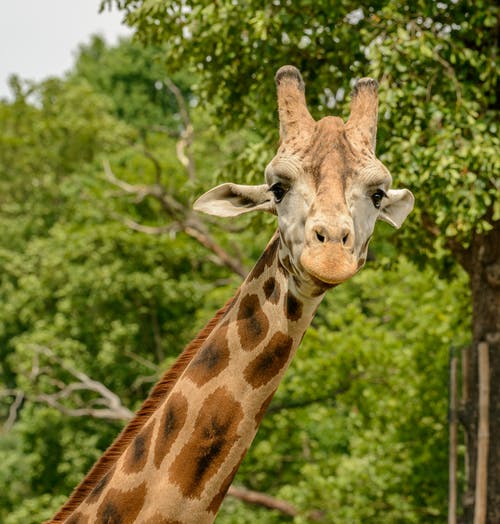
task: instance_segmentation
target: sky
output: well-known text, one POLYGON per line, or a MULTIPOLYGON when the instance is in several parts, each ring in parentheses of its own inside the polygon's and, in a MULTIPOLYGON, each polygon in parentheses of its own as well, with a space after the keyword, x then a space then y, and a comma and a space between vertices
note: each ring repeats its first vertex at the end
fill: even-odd
POLYGON ((79 44, 88 42, 90 35, 97 33, 102 34, 109 43, 116 43, 119 37, 132 34, 130 29, 121 24, 122 14, 115 9, 111 11, 106 10, 99 14, 100 0, 0 0, 0 98, 6 98, 10 95, 7 80, 10 74, 15 73, 24 79, 41 80, 49 76, 61 76, 71 68, 79 44))

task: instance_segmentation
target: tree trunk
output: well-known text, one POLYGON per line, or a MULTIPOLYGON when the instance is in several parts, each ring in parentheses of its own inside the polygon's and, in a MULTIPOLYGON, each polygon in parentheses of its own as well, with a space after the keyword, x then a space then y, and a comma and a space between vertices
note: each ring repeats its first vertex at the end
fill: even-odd
POLYGON ((472 524, 484 510, 487 524, 500 524, 500 229, 498 221, 493 230, 484 235, 476 235, 470 248, 465 266, 469 274, 472 294, 473 318, 473 339, 471 347, 467 350, 464 357, 462 422, 466 435, 466 489, 463 500, 463 523, 472 524), (482 421, 481 435, 479 435, 480 417, 480 391, 483 387, 482 403, 485 399, 484 391, 485 379, 480 385, 479 358, 479 347, 488 353, 490 370, 485 372, 489 382, 487 427, 485 428, 484 415, 482 421), (486 508, 479 507, 475 500, 481 500, 481 485, 476 483, 476 479, 487 479, 486 508), (487 456, 487 471, 481 471, 481 457, 487 456), (485 442, 488 449, 483 449, 478 453, 478 445, 485 442), (485 438, 485 432, 489 435, 489 439, 485 438), (478 455, 480 459, 478 472, 478 455))

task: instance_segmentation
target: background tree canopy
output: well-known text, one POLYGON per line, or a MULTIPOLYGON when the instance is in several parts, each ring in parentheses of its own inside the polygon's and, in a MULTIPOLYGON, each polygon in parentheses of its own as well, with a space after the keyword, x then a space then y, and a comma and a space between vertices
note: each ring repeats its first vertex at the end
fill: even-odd
MULTIPOLYGON (((299 512, 294 518, 227 497, 217 523, 306 522, 319 515, 326 522, 443 522, 447 509, 447 392, 449 348, 472 347, 493 330, 487 307, 486 326, 471 322, 469 283, 482 245, 493 255, 498 213, 494 195, 498 163, 496 38, 499 12, 491 3, 377 3, 366 9, 350 3, 304 2, 271 5, 203 2, 173 4, 121 0, 102 2, 124 9, 143 43, 125 41, 111 49, 98 37, 82 47, 71 75, 34 85, 13 78, 14 101, 0 101, 0 221, 2 229, 0 289, 1 407, 4 423, 0 439, 0 520, 9 524, 39 522, 53 513, 107 446, 165 368, 232 293, 273 232, 273 218, 245 217, 230 225, 203 221, 189 209, 194 198, 217 180, 260 181, 265 164, 273 157, 277 134, 273 73, 282 63, 295 63, 303 72, 313 115, 346 114, 349 85, 354 77, 372 75, 380 79, 381 110, 377 149, 398 182, 413 188, 418 206, 401 238, 379 224, 369 266, 352 281, 328 294, 265 418, 258 435, 234 482, 291 502, 299 512)), ((480 260, 481 289, 472 288, 472 297, 489 298, 495 286, 487 280, 491 259, 480 260)), ((493 382, 497 364, 491 352, 493 382)))

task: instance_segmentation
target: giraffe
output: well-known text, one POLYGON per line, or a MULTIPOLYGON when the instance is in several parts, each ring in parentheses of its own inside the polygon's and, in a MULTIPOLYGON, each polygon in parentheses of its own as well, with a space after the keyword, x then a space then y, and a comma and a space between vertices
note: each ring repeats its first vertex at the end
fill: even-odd
POLYGON ((236 472, 254 437, 265 412, 309 325, 326 291, 354 276, 365 263, 368 246, 377 218, 399 228, 413 207, 414 197, 408 189, 391 190, 391 175, 375 155, 378 103, 377 81, 364 77, 354 85, 348 121, 330 115, 315 122, 307 109, 304 84, 300 72, 294 66, 283 66, 276 73, 280 142, 277 153, 265 169, 265 184, 253 186, 225 183, 206 192, 193 204, 196 210, 218 216, 232 217, 253 211, 264 211, 277 215, 278 228, 254 267, 235 294, 180 356, 174 365, 155 386, 139 411, 72 494, 69 500, 49 522, 73 524, 114 523, 205 524, 213 521, 236 472))

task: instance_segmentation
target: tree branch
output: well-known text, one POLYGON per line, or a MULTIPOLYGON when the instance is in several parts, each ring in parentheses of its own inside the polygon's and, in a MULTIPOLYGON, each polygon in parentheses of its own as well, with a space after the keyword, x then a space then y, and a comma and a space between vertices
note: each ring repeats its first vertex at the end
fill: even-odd
POLYGON ((448 509, 448 524, 456 524, 457 520, 456 510, 457 506, 457 436, 458 430, 457 425, 458 421, 457 414, 457 356, 453 347, 450 351, 449 372, 449 454, 448 509))
POLYGON ((352 374, 347 377, 349 382, 348 384, 341 386, 334 390, 327 392, 323 395, 312 398, 303 398, 299 400, 291 401, 284 403, 273 402, 268 408, 267 413, 276 413, 288 409, 298 409, 318 403, 324 404, 330 402, 335 401, 337 396, 347 392, 350 388, 350 385, 353 381, 358 380, 363 377, 364 373, 355 373, 357 374, 352 374))
MULTIPOLYGON (((47 368, 41 368, 39 364, 39 356, 43 355, 66 371, 76 380, 68 384, 53 379, 52 384, 59 390, 53 393, 42 393, 31 395, 21 391, 17 393, 16 400, 19 404, 25 398, 34 402, 46 404, 69 416, 77 417, 86 415, 96 418, 115 420, 127 420, 133 416, 133 412, 123 405, 120 398, 103 384, 92 379, 83 372, 75 369, 68 365, 49 348, 42 346, 34 346, 34 351, 32 367, 29 377, 34 383, 42 375, 50 375, 51 370, 47 368), (82 391, 97 393, 98 397, 92 401, 90 405, 78 406, 83 403, 74 394, 82 391), (77 407, 69 407, 63 402, 70 398, 77 403, 77 407)), ((11 414, 13 408, 11 404, 11 414)))
POLYGON ((233 272, 245 278, 248 272, 241 260, 231 255, 218 244, 209 232, 204 223, 188 208, 170 196, 161 184, 147 185, 143 184, 137 185, 130 184, 116 177, 111 168, 109 163, 106 159, 103 164, 106 180, 128 194, 135 196, 134 202, 139 203, 147 197, 152 197, 158 201, 166 215, 176 222, 162 226, 152 226, 141 224, 129 218, 117 215, 113 216, 132 230, 151 235, 174 234, 181 231, 188 235, 214 254, 216 263, 229 269, 233 272))
MULTIPOLYGON (((178 231, 182 231, 214 254, 216 263, 245 278, 248 272, 239 256, 231 255, 212 237, 205 225, 192 210, 168 193, 161 183, 161 165, 158 159, 145 147, 142 152, 154 165, 156 176, 156 184, 131 184, 120 179, 114 174, 108 161, 103 162, 104 171, 107 181, 125 193, 134 197, 134 202, 139 203, 149 197, 157 200, 166 216, 176 223, 163 226, 154 226, 144 225, 125 217, 119 217, 119 220, 132 230, 152 235, 169 234, 174 234, 178 231)), ((191 181, 195 178, 195 164, 191 149, 193 141, 193 127, 190 119, 187 105, 181 91, 168 76, 164 81, 165 86, 172 92, 176 100, 183 126, 183 130, 177 145, 177 157, 186 170, 191 181)))
POLYGON ((167 88, 173 93, 178 105, 180 114, 184 128, 181 134, 180 139, 177 143, 176 149, 177 157, 186 170, 190 180, 194 180, 196 176, 194 159, 191 152, 191 148, 193 140, 193 128, 185 100, 180 90, 170 78, 166 77, 164 81, 167 88))
POLYGON ((456 73, 454 69, 449 62, 448 62, 442 57, 439 54, 435 49, 432 56, 442 65, 444 69, 448 74, 449 77, 453 83, 455 88, 456 99, 457 105, 461 105, 462 97, 460 83, 457 78, 456 73))
POLYGON ((113 216, 129 228, 135 231, 151 235, 175 234, 181 231, 194 239, 203 246, 212 252, 214 256, 212 259, 214 263, 220 266, 226 267, 243 278, 247 276, 248 272, 241 262, 227 253, 213 238, 208 232, 200 231, 197 224, 175 223, 163 226, 151 226, 138 223, 126 217, 118 215, 113 216))
POLYGON ((8 432, 12 427, 17 419, 17 415, 20 407, 25 399, 25 395, 23 391, 17 390, 7 389, 1 392, 0 391, 0 396, 14 396, 14 400, 9 407, 9 414, 6 420, 3 425, 4 432, 8 432))
MULTIPOLYGON (((276 510, 286 515, 293 517, 298 516, 299 512, 295 506, 283 500, 276 498, 264 493, 240 487, 230 486, 227 494, 244 502, 265 507, 272 510, 276 510)), ((314 511, 307 515, 308 519, 315 521, 323 521, 323 516, 321 511, 314 511)))
POLYGON ((198 219, 194 219, 192 215, 184 225, 183 231, 196 240, 202 245, 211 251, 222 263, 221 265, 228 267, 230 270, 244 278, 246 278, 248 272, 240 260, 230 255, 217 243, 198 219))
POLYGON ((127 194, 134 195, 135 197, 134 201, 138 203, 142 202, 146 197, 152 197, 161 202, 164 209, 169 214, 175 214, 175 212, 182 212, 183 206, 176 201, 168 197, 163 186, 160 184, 130 184, 115 176, 111 168, 108 160, 104 160, 103 163, 104 171, 107 181, 119 188, 127 194))
POLYGON ((161 235, 165 234, 174 233, 180 229, 177 223, 175 223, 163 226, 152 226, 141 224, 133 220, 123 216, 117 214, 113 214, 112 216, 130 229, 142 233, 150 235, 161 235))

